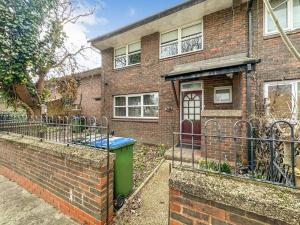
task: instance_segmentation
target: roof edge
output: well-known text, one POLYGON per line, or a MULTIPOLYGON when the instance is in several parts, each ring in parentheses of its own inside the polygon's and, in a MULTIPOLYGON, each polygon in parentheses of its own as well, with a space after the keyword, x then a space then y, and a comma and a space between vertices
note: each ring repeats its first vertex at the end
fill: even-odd
POLYGON ((136 22, 130 24, 108 33, 88 40, 88 42, 91 42, 93 46, 96 41, 102 41, 117 35, 128 31, 144 25, 154 21, 162 18, 190 7, 203 2, 208 1, 206 0, 191 0, 174 6, 165 10, 147 17, 136 22))

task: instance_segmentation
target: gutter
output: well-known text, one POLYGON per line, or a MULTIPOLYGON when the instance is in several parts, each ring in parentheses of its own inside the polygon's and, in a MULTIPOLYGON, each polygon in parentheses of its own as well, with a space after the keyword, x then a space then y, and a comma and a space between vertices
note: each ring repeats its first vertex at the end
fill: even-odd
MULTIPOLYGON (((249 0, 248 3, 247 13, 248 19, 248 57, 251 58, 253 57, 253 10, 252 12, 253 6, 253 0, 249 0)), ((247 119, 249 122, 252 113, 251 102, 251 77, 252 65, 248 63, 247 67, 248 67, 246 74, 246 103, 247 115, 247 119)), ((253 169, 253 165, 254 159, 252 159, 253 155, 253 146, 250 140, 248 140, 247 147, 248 151, 247 153, 248 163, 249 169, 253 169)), ((247 131, 247 135, 249 138, 252 137, 252 128, 248 125, 247 131)))
MULTIPOLYGON (((249 0, 248 3, 247 13, 248 17, 248 50, 247 54, 249 58, 252 58, 253 56, 253 23, 252 18, 253 20, 252 14, 253 0, 249 0)), ((246 75, 246 102, 247 114, 248 120, 250 117, 252 112, 251 105, 251 81, 250 77, 252 68, 251 69, 252 65, 248 63, 247 67, 248 67, 246 75)))

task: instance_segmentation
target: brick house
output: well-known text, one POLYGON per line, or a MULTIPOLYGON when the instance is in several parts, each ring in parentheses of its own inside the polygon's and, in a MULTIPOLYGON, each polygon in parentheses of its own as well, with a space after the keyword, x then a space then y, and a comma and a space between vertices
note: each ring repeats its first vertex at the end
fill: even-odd
MULTIPOLYGON (((263 105, 256 107, 255 103, 262 102, 274 98, 273 89, 282 90, 280 94, 280 100, 291 102, 291 96, 298 96, 300 88, 297 81, 300 77, 300 65, 291 55, 281 40, 271 19, 263 5, 263 0, 248 1, 244 0, 195 0, 186 2, 109 33, 91 40, 93 46, 101 50, 102 56, 102 74, 103 78, 102 91, 102 114, 110 117, 111 124, 117 135, 133 137, 144 143, 157 144, 161 143, 172 144, 172 131, 192 132, 189 122, 180 122, 185 119, 191 119, 194 123, 194 133, 200 133, 206 120, 213 118, 220 122, 223 133, 230 134, 234 122, 240 119, 247 119, 258 109, 264 109, 263 105)), ((281 23, 287 31, 292 42, 300 49, 300 6, 299 0, 271 0, 272 6, 281 23)), ((274 102, 272 113, 280 115, 287 110, 279 104, 274 102)), ((296 103, 292 103, 295 109, 290 116, 298 119, 298 97, 296 103)))
POLYGON ((48 107, 48 116, 80 115, 85 116, 94 116, 100 120, 101 114, 101 68, 96 68, 94 69, 74 74, 72 75, 76 80, 78 85, 76 97, 74 101, 71 105, 67 104, 63 101, 62 96, 58 93, 57 88, 55 82, 48 82, 48 86, 51 92, 51 95, 47 103, 48 107))

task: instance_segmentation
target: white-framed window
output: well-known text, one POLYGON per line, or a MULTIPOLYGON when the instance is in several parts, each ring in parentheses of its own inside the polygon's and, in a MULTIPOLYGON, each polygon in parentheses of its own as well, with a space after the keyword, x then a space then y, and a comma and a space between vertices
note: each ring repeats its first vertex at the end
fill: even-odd
POLYGON ((141 60, 141 43, 139 40, 138 42, 132 43, 122 47, 116 48, 115 47, 114 54, 114 68, 117 69, 132 65, 140 64, 141 60))
POLYGON ((223 86, 219 87, 215 87, 214 90, 214 103, 232 103, 232 86, 223 86))
POLYGON ((266 106, 267 113, 271 118, 278 119, 287 119, 296 120, 300 119, 300 80, 290 80, 286 81, 266 82, 264 85, 264 95, 266 106))
POLYGON ((163 33, 161 33, 160 38, 160 58, 165 58, 181 54, 202 50, 203 48, 203 25, 202 21, 190 25, 179 28, 163 33))
POLYGON ((154 118, 158 118, 158 114, 159 110, 158 108, 159 100, 159 95, 157 91, 153 93, 134 94, 128 95, 114 96, 114 117, 117 118, 149 118, 153 119, 154 118))
MULTIPOLYGON (((284 30, 291 30, 295 29, 300 28, 300 0, 269 0, 272 8, 273 8, 275 14, 280 24, 284 30)), ((277 29, 268 11, 265 6, 265 34, 272 34, 277 32, 277 29)))

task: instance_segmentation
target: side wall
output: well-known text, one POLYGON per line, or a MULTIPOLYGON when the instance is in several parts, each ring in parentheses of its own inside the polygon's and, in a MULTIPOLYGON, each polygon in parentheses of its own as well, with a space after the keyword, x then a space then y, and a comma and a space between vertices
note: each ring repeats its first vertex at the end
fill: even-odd
POLYGON ((81 78, 79 82, 79 86, 77 91, 77 95, 76 99, 74 103, 77 104, 81 103, 81 115, 86 116, 94 116, 100 119, 101 115, 101 74, 97 75, 81 78))
MULTIPOLYGON (((106 198, 107 182, 106 157, 104 152, 92 150, 92 149, 75 146, 66 147, 65 145, 45 142, 43 143, 36 139, 30 138, 22 138, 16 135, 6 135, 0 134, 0 174, 15 181, 29 191, 38 196, 64 213, 82 224, 98 224, 104 225, 106 220, 106 198)), ((111 171, 110 178, 110 218, 112 220, 113 210, 112 196, 113 192, 113 174, 111 171)), ((109 169, 113 171, 113 159, 109 169)))

